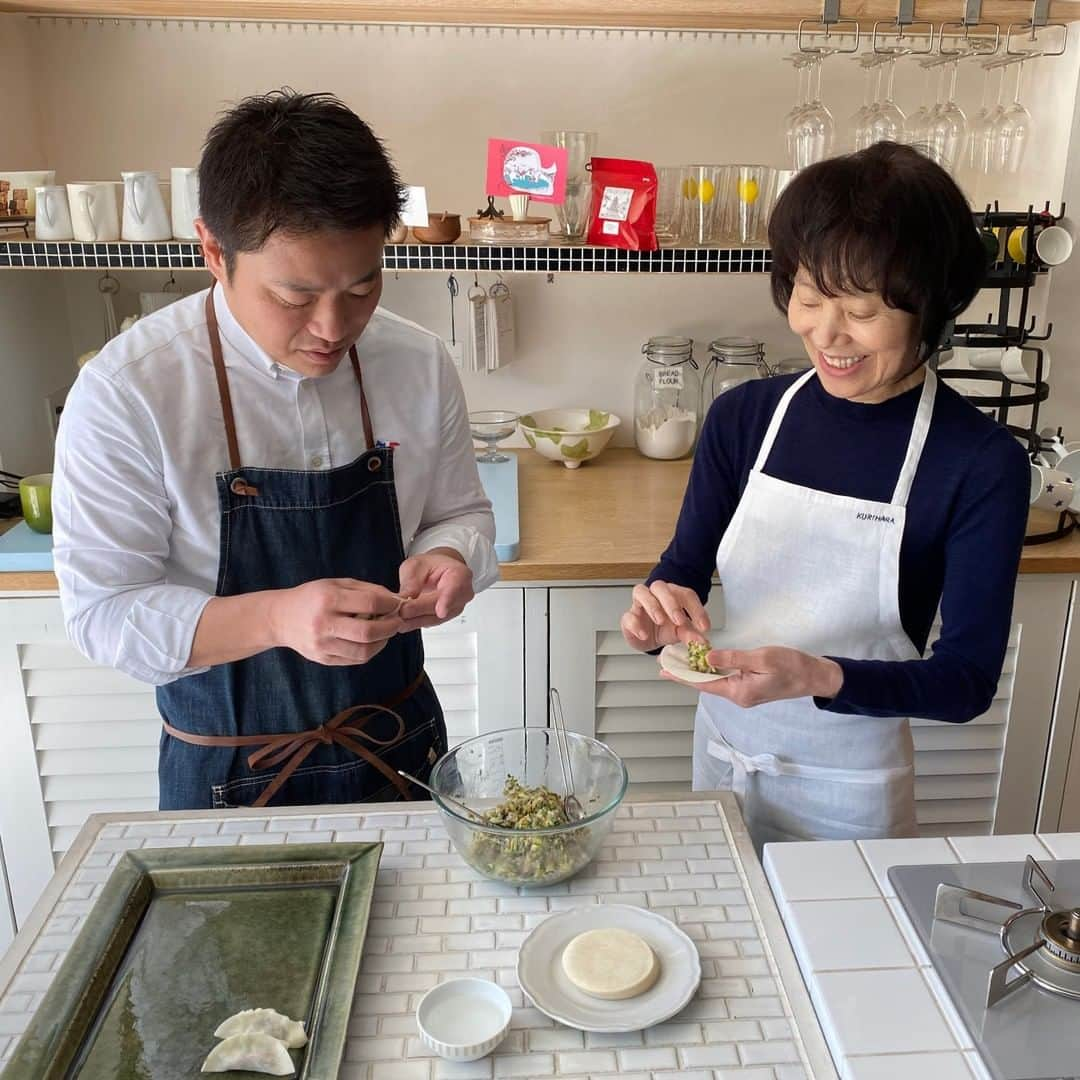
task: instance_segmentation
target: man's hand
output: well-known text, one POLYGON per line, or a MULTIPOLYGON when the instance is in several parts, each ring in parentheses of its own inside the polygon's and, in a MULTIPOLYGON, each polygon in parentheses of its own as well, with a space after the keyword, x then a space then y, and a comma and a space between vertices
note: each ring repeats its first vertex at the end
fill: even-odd
POLYGON ((402 625, 400 633, 438 625, 456 617, 474 596, 472 572, 458 552, 449 548, 438 548, 404 560, 399 571, 399 583, 401 595, 406 598, 400 610, 402 625))
POLYGON ((268 616, 274 646, 290 648, 306 658, 321 664, 335 666, 362 664, 368 662, 384 648, 388 640, 402 630, 403 621, 399 613, 403 603, 402 598, 382 586, 352 579, 319 579, 290 589, 278 590, 268 594, 268 616))
MULTIPOLYGON (((839 694, 843 681, 843 670, 835 661, 790 648, 773 646, 750 650, 715 649, 709 652, 707 660, 711 666, 720 669, 735 669, 735 674, 706 683, 692 683, 694 689, 725 698, 742 707, 750 707, 767 702, 812 696, 830 699, 839 694)), ((663 677, 678 681, 666 671, 661 671, 663 677)))
POLYGON ((625 641, 635 649, 646 652, 681 641, 698 640, 710 629, 710 619, 698 596, 692 589, 655 580, 650 586, 638 585, 633 588, 631 608, 620 618, 620 627, 625 641))

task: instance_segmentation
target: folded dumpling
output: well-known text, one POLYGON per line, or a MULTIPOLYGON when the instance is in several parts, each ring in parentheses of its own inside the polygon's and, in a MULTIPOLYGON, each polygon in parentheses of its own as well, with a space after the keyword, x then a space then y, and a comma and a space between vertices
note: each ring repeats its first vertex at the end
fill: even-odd
POLYGON ((219 1039, 247 1033, 259 1033, 268 1035, 282 1042, 289 1048, 299 1048, 305 1046, 308 1040, 301 1021, 294 1021, 270 1008, 255 1008, 238 1012, 223 1022, 213 1034, 219 1039))
POLYGON ((237 1070, 256 1072, 278 1076, 294 1076, 295 1068, 291 1058, 283 1043, 267 1034, 259 1033, 247 1033, 227 1037, 211 1051, 202 1066, 202 1072, 209 1073, 237 1070))

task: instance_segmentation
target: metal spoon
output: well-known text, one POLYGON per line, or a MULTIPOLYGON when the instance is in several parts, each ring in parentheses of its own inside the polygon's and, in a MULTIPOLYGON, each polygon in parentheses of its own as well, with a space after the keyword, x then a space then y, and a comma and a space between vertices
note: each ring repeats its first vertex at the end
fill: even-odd
POLYGON ((481 824, 487 824, 479 813, 473 810, 455 798, 444 793, 438 792, 427 784, 403 770, 398 769, 397 772, 412 783, 459 809, 481 824))
POLYGON ((584 809, 574 793, 573 775, 565 723, 559 693, 553 686, 550 690, 550 698, 552 710, 552 722, 557 744, 566 792, 562 799, 563 812, 569 824, 581 820, 585 815, 584 809))

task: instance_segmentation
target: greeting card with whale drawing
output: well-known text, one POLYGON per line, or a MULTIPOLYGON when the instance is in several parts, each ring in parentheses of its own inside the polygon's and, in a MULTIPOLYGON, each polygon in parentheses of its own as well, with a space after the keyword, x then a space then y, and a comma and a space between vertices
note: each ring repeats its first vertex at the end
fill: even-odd
POLYGON ((565 149, 546 145, 527 143, 504 139, 489 139, 486 194, 506 197, 523 194, 538 202, 560 204, 565 201, 568 155, 565 149))

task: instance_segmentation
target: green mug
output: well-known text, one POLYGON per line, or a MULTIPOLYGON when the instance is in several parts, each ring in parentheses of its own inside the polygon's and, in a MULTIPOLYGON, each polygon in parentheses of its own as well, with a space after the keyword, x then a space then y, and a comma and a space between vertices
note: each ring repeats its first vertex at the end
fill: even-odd
POLYGON ((52 486, 52 474, 39 474, 23 478, 19 483, 19 489, 22 513, 27 525, 33 530, 39 533, 48 534, 52 532, 51 492, 52 486))

